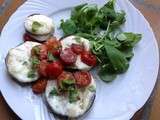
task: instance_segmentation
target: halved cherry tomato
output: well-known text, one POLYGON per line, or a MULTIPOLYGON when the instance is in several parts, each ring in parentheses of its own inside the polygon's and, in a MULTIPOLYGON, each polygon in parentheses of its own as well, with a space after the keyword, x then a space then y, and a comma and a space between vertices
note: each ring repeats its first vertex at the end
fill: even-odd
POLYGON ((79 87, 84 87, 88 86, 91 82, 91 76, 89 72, 81 71, 77 72, 75 72, 74 75, 76 81, 76 85, 79 87))
POLYGON ((36 81, 32 86, 32 91, 37 94, 40 94, 44 92, 47 84, 47 80, 45 79, 40 79, 36 81))
POLYGON ((44 45, 44 44, 40 46, 40 54, 39 59, 42 60, 46 60, 47 59, 47 55, 48 53, 46 45, 44 45))
POLYGON ((48 64, 49 63, 45 60, 42 60, 38 66, 38 72, 41 77, 47 77, 46 68, 48 64))
POLYGON ((79 54, 83 52, 84 48, 82 45, 74 44, 72 44, 71 47, 72 51, 77 54, 79 54))
POLYGON ((23 37, 24 41, 36 41, 28 34, 30 33, 24 33, 23 37))
POLYGON ((62 48, 60 41, 59 41, 54 37, 51 38, 45 42, 45 46, 46 45, 48 51, 52 53, 53 55, 58 56, 60 55, 60 52, 62 48))
POLYGON ((57 78, 63 71, 63 67, 61 63, 59 62, 61 61, 55 61, 51 63, 48 63, 47 67, 46 68, 46 72, 48 77, 51 78, 57 78))
POLYGON ((61 82, 64 80, 71 80, 75 81, 75 79, 72 73, 70 72, 63 71, 58 77, 57 80, 57 85, 60 87, 61 82))
POLYGON ((72 48, 67 48, 63 50, 60 54, 60 58, 65 65, 72 65, 76 62, 77 58, 77 55, 70 49, 72 48))
POLYGON ((96 56, 91 53, 92 52, 87 51, 83 51, 81 54, 81 58, 82 62, 83 62, 88 65, 91 66, 95 66, 97 62, 96 56))

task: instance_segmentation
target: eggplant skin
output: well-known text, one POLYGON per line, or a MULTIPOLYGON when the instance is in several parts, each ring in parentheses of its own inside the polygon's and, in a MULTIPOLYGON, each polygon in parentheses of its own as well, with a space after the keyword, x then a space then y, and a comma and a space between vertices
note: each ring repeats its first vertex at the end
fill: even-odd
MULTIPOLYGON (((9 65, 14 64, 15 61, 10 62, 12 61, 9 62, 10 56, 11 54, 13 58, 13 54, 11 53, 13 53, 12 49, 13 50, 20 46, 25 44, 26 43, 26 45, 30 45, 30 44, 34 46, 38 45, 41 43, 33 42, 29 43, 31 42, 26 42, 24 43, 20 44, 14 48, 10 49, 7 55, 6 54, 5 63, 7 72, 11 77, 11 78, 17 82, 18 84, 22 84, 22 85, 26 83, 26 84, 31 83, 37 80, 38 79, 32 79, 28 80, 28 77, 27 80, 25 76, 24 79, 17 77, 14 73, 10 71, 11 66, 9 65), (11 50, 12 52, 10 52, 11 50)), ((18 62, 17 63, 18 59, 16 62, 17 66, 18 65, 22 63, 17 64, 18 62)), ((23 47, 22 51, 24 49, 23 47)), ((16 73, 19 74, 21 73, 16 73)), ((24 61, 26 61, 25 59, 24 61)), ((23 62, 22 60, 21 62, 23 62)), ((38 74, 37 77, 38 78, 38 74)), ((13 69, 13 66, 12 67, 13 69)))
POLYGON ((53 110, 52 108, 48 102, 47 101, 46 97, 45 95, 45 100, 46 104, 51 112, 52 113, 59 118, 64 120, 73 119, 77 119, 85 116, 89 113, 91 109, 94 104, 95 98, 96 98, 96 94, 97 93, 93 94, 92 98, 91 96, 90 105, 89 103, 88 107, 84 113, 80 115, 75 117, 71 117, 69 116, 63 115, 60 113, 55 112, 54 108, 53 110))

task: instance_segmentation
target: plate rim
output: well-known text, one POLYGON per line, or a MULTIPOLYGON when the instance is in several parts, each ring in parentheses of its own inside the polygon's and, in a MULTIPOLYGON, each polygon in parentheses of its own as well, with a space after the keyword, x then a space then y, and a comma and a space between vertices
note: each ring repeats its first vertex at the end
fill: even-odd
MULTIPOLYGON (((135 111, 133 111, 133 115, 140 109, 144 106, 145 103, 146 105, 146 103, 151 95, 151 94, 155 88, 156 82, 157 84, 157 79, 159 71, 159 63, 160 65, 159 60, 159 49, 158 45, 157 40, 154 33, 152 28, 150 24, 147 20, 146 18, 137 7, 133 5, 133 3, 128 0, 125 0, 127 3, 128 4, 142 17, 144 18, 142 19, 146 22, 144 23, 147 23, 147 26, 151 33, 154 38, 155 39, 153 39, 156 51, 157 58, 158 64, 157 62, 158 66, 157 64, 157 69, 155 70, 156 74, 156 79, 152 90, 151 91, 151 92, 148 98, 144 103, 139 109, 135 111)), ((15 110, 12 105, 11 106, 7 99, 6 95, 2 92, 2 88, 0 88, 1 93, 9 107, 11 108, 14 113, 22 119, 23 117, 24 116, 18 113, 20 112, 15 111, 15 110)), ((12 18, 17 11, 23 6, 25 6, 25 4, 29 1, 24 2, 22 5, 20 5, 16 11, 11 15, 9 19, 6 23, 2 30, 0 36, 0 40, 1 38, 1 36, 5 28, 8 24, 10 21, 11 23, 12 18)))

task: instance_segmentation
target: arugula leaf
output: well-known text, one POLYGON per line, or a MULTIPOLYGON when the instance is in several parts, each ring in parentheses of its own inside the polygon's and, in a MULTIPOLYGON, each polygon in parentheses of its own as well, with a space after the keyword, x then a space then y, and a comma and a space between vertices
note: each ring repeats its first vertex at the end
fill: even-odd
POLYGON ((105 49, 109 59, 113 66, 114 70, 118 73, 123 73, 128 69, 129 65, 128 61, 122 52, 115 48, 109 45, 105 44, 105 49))
POLYGON ((56 88, 54 87, 50 93, 49 94, 49 95, 54 96, 58 96, 58 92, 56 88))
POLYGON ((40 27, 44 26, 40 23, 36 21, 35 20, 32 24, 32 32, 34 32, 34 33, 38 31, 40 27))
POLYGON ((57 58, 53 56, 51 52, 48 52, 48 61, 52 61, 50 62, 57 60, 57 58))
POLYGON ((108 68, 109 67, 103 67, 105 68, 101 68, 99 72, 99 75, 100 79, 104 81, 105 82, 112 82, 117 76, 117 74, 109 71, 108 68))
POLYGON ((65 21, 63 20, 61 20, 61 25, 60 26, 63 31, 65 35, 65 36, 73 34, 77 31, 77 28, 73 20, 69 19, 65 21))
POLYGON ((117 38, 123 45, 124 46, 133 48, 137 43, 141 40, 142 36, 141 34, 137 34, 128 32, 126 32, 119 34, 117 37, 117 38))

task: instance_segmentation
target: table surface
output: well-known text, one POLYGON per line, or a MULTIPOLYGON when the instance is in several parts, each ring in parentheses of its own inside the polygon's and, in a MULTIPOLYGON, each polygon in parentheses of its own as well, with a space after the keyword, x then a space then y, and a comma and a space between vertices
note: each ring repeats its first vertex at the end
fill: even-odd
MULTIPOLYGON (((159 45, 160 45, 160 6, 160 0, 130 0, 143 14, 149 22, 153 29, 159 45)), ((160 75, 158 75, 157 82, 156 86, 150 98, 143 108, 136 113, 132 119, 133 120, 159 120, 160 118, 160 82, 159 84, 160 75)), ((1 30, 7 21, 10 16, 24 1, 22 0, 11 0, 11 4, 5 3, 8 4, 3 13, 0 7, 0 30, 1 30)), ((18 116, 15 115, 15 114, 9 107, 0 93, 0 120, 19 120, 18 116)), ((4 1, 6 0, 0 0, 0 6, 5 2, 4 1)))

